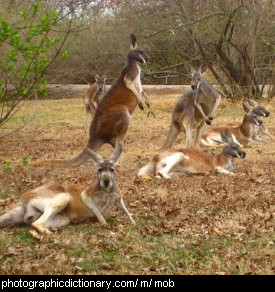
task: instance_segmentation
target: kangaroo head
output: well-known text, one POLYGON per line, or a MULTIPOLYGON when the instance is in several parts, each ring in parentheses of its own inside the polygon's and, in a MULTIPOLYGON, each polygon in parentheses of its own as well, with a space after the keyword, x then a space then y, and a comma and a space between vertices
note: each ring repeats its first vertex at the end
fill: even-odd
POLYGON ((115 167, 118 160, 122 152, 122 148, 120 144, 119 146, 117 146, 114 152, 110 157, 109 159, 105 160, 102 157, 92 150, 88 148, 85 149, 85 152, 94 160, 97 174, 97 178, 101 187, 101 188, 105 188, 108 189, 112 188, 115 180, 115 167))
POLYGON ((244 159, 246 157, 246 153, 245 152, 241 150, 240 145, 234 142, 233 138, 230 132, 231 131, 226 130, 225 132, 221 134, 221 137, 224 143, 226 143, 224 147, 222 152, 225 156, 235 158, 240 158, 244 159))
POLYGON ((141 63, 145 63, 149 62, 150 59, 147 53, 142 49, 137 46, 137 41, 135 35, 131 34, 130 37, 130 48, 128 54, 128 60, 134 60, 141 63))
POLYGON ((253 107, 252 112, 253 113, 257 115, 258 116, 268 117, 270 114, 270 112, 263 106, 262 106, 251 100, 248 100, 248 103, 253 107))
POLYGON ((95 74, 95 82, 96 80, 97 91, 104 91, 105 83, 106 79, 106 75, 104 74, 100 76, 101 75, 95 74))
POLYGON ((192 90, 196 90, 198 86, 199 83, 203 80, 204 80, 203 77, 203 73, 205 72, 206 68, 203 68, 201 65, 200 67, 197 71, 193 68, 191 68, 191 73, 192 71, 191 76, 191 86, 192 90))
POLYGON ((243 102, 243 108, 246 113, 244 118, 243 123, 248 123, 250 124, 259 126, 263 124, 262 120, 258 118, 257 114, 256 114, 252 112, 251 113, 249 107, 245 104, 243 102))

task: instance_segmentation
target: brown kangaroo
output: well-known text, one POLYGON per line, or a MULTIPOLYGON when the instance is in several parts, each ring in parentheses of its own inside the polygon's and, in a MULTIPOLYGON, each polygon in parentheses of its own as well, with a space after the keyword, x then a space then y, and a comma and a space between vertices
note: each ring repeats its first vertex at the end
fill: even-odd
MULTIPOLYGON (((252 140, 257 142, 262 142, 267 143, 269 142, 265 140, 260 137, 259 135, 263 134, 269 136, 272 140, 274 139, 265 126, 263 122, 261 125, 253 125, 253 129, 252 140)), ((248 102, 252 108, 252 113, 258 115, 256 116, 265 117, 269 117, 270 113, 264 106, 258 104, 256 101, 248 100, 248 102)), ((238 125, 230 123, 225 125, 228 126, 238 127, 238 125)))
POLYGON ((221 98, 217 91, 205 81, 200 70, 192 73, 192 77, 191 84, 192 90, 187 92, 180 97, 175 106, 172 113, 172 119, 168 136, 161 150, 164 150, 172 147, 176 139, 180 132, 184 132, 186 135, 186 148, 192 147, 192 132, 194 127, 196 130, 196 135, 193 147, 198 148, 203 128, 206 123, 210 124, 217 107, 219 105, 221 98))
POLYGON ((155 176, 170 179, 174 174, 181 173, 201 173, 216 172, 230 175, 234 175, 233 170, 233 162, 234 158, 245 158, 246 154, 233 140, 229 130, 220 135, 226 145, 218 156, 213 156, 194 148, 182 149, 177 150, 175 149, 169 148, 155 156, 153 158, 148 164, 141 168, 138 172, 138 177, 146 177, 155 176))
POLYGON ((83 99, 84 108, 86 112, 87 113, 94 114, 95 111, 98 105, 102 100, 104 96, 106 89, 105 83, 106 79, 106 75, 105 74, 101 75, 95 74, 95 82, 91 84, 89 88, 84 92, 83 99))
POLYGON ((248 142, 253 142, 252 138, 254 134, 254 126, 258 126, 262 125, 262 121, 258 118, 256 114, 252 113, 247 105, 243 103, 243 108, 246 113, 241 124, 237 127, 233 125, 227 125, 215 127, 208 128, 203 134, 201 140, 202 145, 209 146, 224 144, 224 142, 221 135, 226 131, 229 130, 233 137, 234 142, 239 145, 247 145, 248 142))
POLYGON ((87 186, 79 185, 75 185, 64 186, 53 183, 49 183, 28 191, 22 195, 21 199, 17 206, 0 217, 0 228, 11 226, 22 223, 30 224, 37 232, 49 234, 51 233, 50 229, 56 229, 66 225, 71 222, 78 223, 97 218, 101 224, 107 224, 105 219, 110 215, 110 212, 114 205, 117 205, 129 218, 134 225, 135 222, 125 206, 115 179, 115 174, 114 169, 117 161, 122 151, 122 147, 118 147, 109 159, 105 160, 88 148, 86 152, 94 161, 96 166, 97 175, 97 179, 95 183, 87 186))
MULTIPOLYGON (((146 63, 149 59, 148 55, 141 49, 137 47, 136 37, 132 34, 130 38, 131 45, 127 57, 127 63, 120 76, 113 86, 109 90, 102 101, 98 106, 92 120, 89 132, 89 140, 86 148, 90 149, 96 152, 106 143, 110 144, 114 147, 117 147, 123 143, 124 137, 127 132, 132 114, 138 105, 143 108, 140 98, 142 94, 142 88, 140 78, 140 74, 141 70, 138 63, 146 63)), ((30 163, 31 166, 41 166, 46 165, 64 167, 76 167, 85 163, 90 158, 85 149, 76 157, 68 160, 59 160, 39 161, 30 163)))

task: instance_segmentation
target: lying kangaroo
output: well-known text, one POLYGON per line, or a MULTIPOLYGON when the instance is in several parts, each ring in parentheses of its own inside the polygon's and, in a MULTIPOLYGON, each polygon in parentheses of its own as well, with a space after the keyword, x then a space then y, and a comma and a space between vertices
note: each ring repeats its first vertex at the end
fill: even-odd
POLYGON ((168 149, 174 145, 176 139, 180 132, 186 132, 186 148, 192 147, 192 132, 194 127, 196 130, 196 135, 193 147, 198 148, 203 128, 206 123, 210 125, 217 107, 219 105, 221 98, 217 91, 203 79, 201 70, 196 72, 193 72, 191 84, 192 90, 182 95, 177 102, 172 113, 172 119, 168 136, 164 144, 161 149, 162 150, 168 149))
MULTIPOLYGON (((131 42, 130 49, 127 56, 127 63, 120 76, 113 86, 109 90, 102 101, 98 106, 91 123, 89 133, 90 137, 86 149, 90 149, 96 152, 106 143, 110 144, 114 147, 119 147, 123 142, 125 134, 127 133, 130 122, 131 116, 138 104, 143 107, 139 99, 142 93, 142 88, 140 78, 140 74, 141 70, 138 63, 146 63, 149 59, 148 55, 141 49, 137 47, 136 39, 134 35, 131 35, 130 42, 131 42)), ((31 166, 41 166, 46 165, 64 167, 76 167, 85 163, 90 158, 85 149, 76 157, 68 160, 61 160, 39 161, 30 163, 31 166)))
MULTIPOLYGON (((260 126, 254 125, 253 124, 253 129, 252 140, 256 141, 257 142, 262 142, 267 143, 269 142, 265 140, 260 137, 259 135, 263 134, 269 136, 272 140, 273 138, 272 136, 266 128, 263 122, 260 126)), ((270 113, 265 107, 260 105, 254 101, 250 100, 248 100, 248 102, 252 107, 252 113, 256 114, 258 116, 265 117, 269 117, 270 113)), ((237 127, 239 126, 235 124, 226 124, 226 126, 230 126, 237 127)))
POLYGON ((29 191, 23 194, 19 203, 16 207, 0 217, 0 228, 11 226, 21 223, 29 224, 39 232, 50 234, 50 229, 56 229, 65 226, 71 222, 78 223, 97 218, 103 224, 107 224, 105 218, 107 218, 114 205, 116 205, 127 214, 132 223, 136 224, 124 204, 119 188, 116 182, 114 169, 117 161, 122 152, 122 148, 118 146, 112 156, 107 160, 102 159, 101 157, 91 150, 87 148, 86 153, 94 160, 97 173, 97 179, 95 183, 89 186, 75 185, 64 186, 53 183, 49 183, 29 191))
POLYGON ((246 113, 241 124, 237 127, 233 125, 227 125, 215 127, 210 128, 205 131, 202 136, 201 143, 206 146, 211 146, 215 145, 224 144, 222 137, 222 135, 225 131, 229 130, 233 137, 235 144, 242 145, 246 146, 248 142, 253 142, 252 138, 254 134, 254 125, 258 126, 262 125, 262 121, 257 117, 257 115, 251 112, 246 104, 243 104, 243 108, 246 113))
POLYGON ((95 82, 91 84, 89 88, 84 92, 83 100, 84 108, 86 112, 87 113, 94 114, 95 111, 98 105, 102 100, 105 94, 106 88, 105 83, 106 79, 106 75, 105 74, 101 75, 95 74, 95 82))
POLYGON ((215 171, 216 172, 230 175, 234 175, 233 170, 233 162, 234 158, 245 158, 246 154, 245 152, 241 151, 240 147, 234 142, 232 136, 229 131, 225 131, 221 136, 225 145, 221 153, 217 156, 213 156, 197 149, 182 149, 178 150, 170 148, 154 156, 152 160, 138 171, 138 177, 144 177, 153 176, 162 177, 168 179, 173 175, 179 173, 206 173, 215 171))

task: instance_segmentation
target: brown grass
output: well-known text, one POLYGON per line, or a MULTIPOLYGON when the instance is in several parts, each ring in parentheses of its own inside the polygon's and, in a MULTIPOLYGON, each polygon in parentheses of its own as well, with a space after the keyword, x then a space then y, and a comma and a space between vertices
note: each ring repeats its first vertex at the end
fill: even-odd
MULTIPOLYGON (((255 144, 250 148, 246 148, 247 158, 237 162, 235 171, 238 175, 234 177, 213 174, 209 175, 185 175, 168 181, 155 179, 146 182, 137 180, 135 175, 139 167, 143 166, 163 143, 169 127, 171 111, 177 95, 159 96, 152 96, 152 105, 158 119, 147 118, 143 112, 136 110, 126 137, 123 158, 117 173, 117 179, 126 203, 138 223, 138 228, 132 227, 124 214, 114 210, 107 229, 103 229, 97 224, 70 225, 58 231, 54 237, 39 242, 28 234, 29 227, 22 226, 0 230, 0 274, 159 274, 274 274, 274 222, 275 164, 274 141, 270 144, 255 144)), ((84 116, 80 99, 44 101, 39 102, 40 111, 33 122, 21 131, 0 141, 0 214, 10 208, 18 198, 21 192, 50 181, 54 181, 65 184, 78 182, 88 183, 94 180, 95 174, 91 161, 86 165, 76 169, 29 168, 22 165, 22 159, 29 160, 73 157, 86 145, 87 138, 83 128, 84 116)), ((243 112, 240 105, 222 101, 215 124, 238 121, 242 119, 243 112)), ((272 112, 271 117, 264 120, 270 131, 275 135, 274 101, 266 105, 272 112)), ((35 103, 31 101, 24 113, 31 115, 35 103)), ((107 157, 112 151, 107 145, 100 153, 107 157)), ((14 127, 20 121, 17 117, 6 127, 14 127)), ((177 146, 185 144, 182 136, 178 139, 177 146)))

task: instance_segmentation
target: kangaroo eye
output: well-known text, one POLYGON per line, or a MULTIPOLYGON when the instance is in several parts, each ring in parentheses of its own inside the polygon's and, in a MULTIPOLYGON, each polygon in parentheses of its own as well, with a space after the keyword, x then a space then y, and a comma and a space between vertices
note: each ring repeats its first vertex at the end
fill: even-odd
POLYGON ((114 172, 114 168, 110 168, 110 171, 113 172, 114 172))
POLYGON ((104 169, 103 168, 99 168, 98 171, 99 172, 103 172, 104 169))

